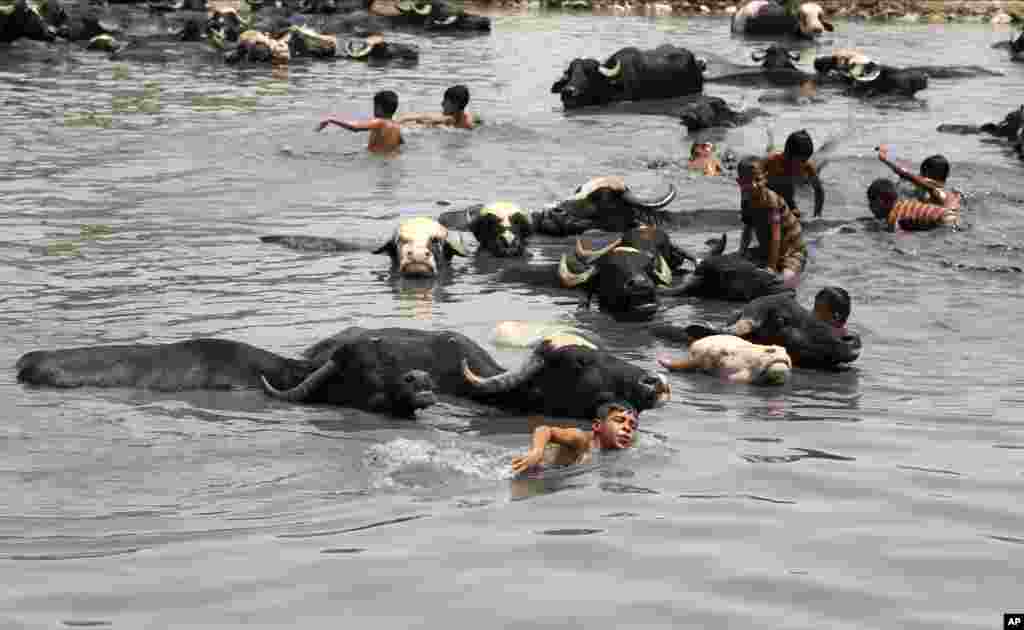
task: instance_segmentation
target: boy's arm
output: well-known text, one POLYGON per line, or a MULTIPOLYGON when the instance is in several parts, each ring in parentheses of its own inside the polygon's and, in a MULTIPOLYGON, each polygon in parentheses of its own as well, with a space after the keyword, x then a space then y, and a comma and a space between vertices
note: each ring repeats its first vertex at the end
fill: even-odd
POLYGON ((584 451, 589 445, 587 433, 574 428, 553 427, 543 425, 538 427, 533 431, 531 449, 525 456, 514 458, 512 462, 513 473, 518 473, 542 462, 545 447, 552 442, 572 448, 578 451, 584 451))
POLYGON ((809 178, 814 194, 814 209, 813 216, 818 217, 822 215, 825 194, 824 189, 817 172, 814 172, 809 178))
POLYGON ((452 117, 441 113, 408 113, 400 116, 395 119, 398 124, 449 124, 453 122, 452 117))
POLYGON ((888 159, 888 151, 886 145, 881 145, 877 147, 879 160, 888 166, 900 177, 908 180, 912 182, 916 185, 927 189, 933 197, 944 201, 944 195, 940 186, 930 179, 913 173, 888 159))
POLYGON ((320 122, 316 131, 321 131, 331 124, 344 128, 351 131, 367 131, 384 127, 384 121, 376 118, 365 120, 341 120, 333 118, 326 118, 320 122))

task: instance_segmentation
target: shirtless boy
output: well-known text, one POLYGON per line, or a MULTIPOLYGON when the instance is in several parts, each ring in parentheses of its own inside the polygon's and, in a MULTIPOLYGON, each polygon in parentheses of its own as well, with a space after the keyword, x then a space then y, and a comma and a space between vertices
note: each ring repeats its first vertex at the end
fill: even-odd
POLYGON ((739 251, 754 262, 780 275, 786 288, 796 288, 807 259, 807 248, 802 236, 799 211, 789 206, 781 195, 768 186, 763 161, 753 157, 745 157, 737 166, 737 180, 741 193, 742 220, 744 224, 739 251), (749 251, 751 240, 756 234, 759 247, 749 251))
POLYGON ((472 129, 480 122, 470 113, 465 111, 470 98, 468 88, 461 84, 450 87, 446 90, 443 96, 441 113, 414 113, 401 115, 396 121, 401 124, 414 124, 434 126, 446 126, 463 129, 472 129))
POLYGON ((524 456, 514 458, 512 462, 513 472, 518 474, 538 465, 566 465, 586 463, 593 449, 624 449, 632 447, 638 424, 638 413, 632 405, 622 402, 611 402, 600 406, 593 421, 591 431, 542 425, 534 429, 530 451, 524 456))
POLYGON ((366 120, 341 120, 329 117, 321 121, 316 130, 321 131, 331 124, 353 131, 370 131, 367 150, 376 153, 391 153, 397 151, 403 142, 400 130, 400 125, 392 119, 398 107, 398 96, 394 91, 379 91, 374 97, 374 117, 366 120))

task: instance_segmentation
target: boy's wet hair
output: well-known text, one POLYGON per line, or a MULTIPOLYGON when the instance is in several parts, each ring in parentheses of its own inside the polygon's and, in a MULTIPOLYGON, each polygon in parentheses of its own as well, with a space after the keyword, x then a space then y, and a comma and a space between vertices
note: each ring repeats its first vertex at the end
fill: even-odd
POLYGON ((851 302, 849 294, 844 288, 831 286, 821 289, 815 297, 815 305, 822 304, 828 306, 836 320, 844 322, 849 318, 851 311, 851 302))
POLYGON ((950 165, 947 159, 941 153, 927 157, 921 164, 920 169, 920 175, 927 178, 941 182, 945 182, 948 178, 950 170, 950 165))
POLYGON ((878 219, 885 219, 898 198, 897 186, 892 180, 884 178, 878 178, 871 183, 867 190, 867 197, 873 212, 878 219))
POLYGON ((466 85, 459 84, 448 88, 444 93, 443 100, 447 100, 456 105, 459 109, 463 109, 467 106, 470 99, 469 91, 466 85))
POLYGON ((635 417, 639 417, 639 413, 634 406, 627 402, 621 401, 613 401, 600 405, 597 409, 596 414, 596 418, 602 420, 606 419, 614 410, 623 411, 629 413, 635 417))
POLYGON ((398 95, 393 91, 387 90, 376 92, 373 100, 375 107, 380 109, 383 114, 390 117, 397 111, 398 105, 398 95))
POLYGON ((810 159, 814 152, 814 145, 810 135, 805 128, 790 134, 785 143, 783 155, 788 159, 803 161, 810 159))

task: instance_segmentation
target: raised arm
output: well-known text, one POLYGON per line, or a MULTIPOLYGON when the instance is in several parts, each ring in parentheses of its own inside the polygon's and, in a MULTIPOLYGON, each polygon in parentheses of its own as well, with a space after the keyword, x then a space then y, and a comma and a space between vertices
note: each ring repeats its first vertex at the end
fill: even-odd
POLYGON ((411 113, 404 114, 396 118, 396 122, 403 125, 410 124, 433 124, 437 125, 454 124, 454 117, 440 113, 411 113))
POLYGON ((329 117, 321 121, 317 127, 317 131, 321 131, 331 124, 344 128, 351 131, 368 131, 374 129, 382 128, 385 123, 381 119, 375 118, 364 120, 343 120, 329 117))
POLYGON ((822 215, 825 194, 824 188, 816 171, 809 179, 814 195, 814 209, 813 216, 818 217, 822 215))
POLYGON ((512 462, 513 473, 519 473, 542 462, 545 448, 550 442, 569 447, 577 451, 585 451, 589 445, 589 436, 584 432, 574 428, 565 428, 542 425, 535 428, 532 438, 531 449, 525 456, 514 458, 512 462))
POLYGON ((915 174, 892 161, 888 160, 888 150, 886 145, 881 145, 877 148, 879 160, 891 168, 900 178, 908 180, 912 182, 916 185, 927 189, 935 199, 942 203, 946 197, 940 187, 934 180, 915 174))

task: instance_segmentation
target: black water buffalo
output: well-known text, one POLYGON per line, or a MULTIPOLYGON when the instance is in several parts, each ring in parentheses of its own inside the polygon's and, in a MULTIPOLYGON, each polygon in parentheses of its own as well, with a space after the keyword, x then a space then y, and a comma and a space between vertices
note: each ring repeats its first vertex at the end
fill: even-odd
POLYGON ((43 15, 49 25, 55 29, 58 37, 72 41, 86 41, 101 35, 110 35, 118 33, 120 29, 116 23, 108 19, 106 13, 102 8, 87 2, 79 2, 71 4, 69 9, 59 0, 48 0, 43 7, 43 15))
POLYGON ((547 414, 591 419, 600 405, 613 400, 627 401, 641 411, 656 407, 670 398, 670 387, 662 375, 640 368, 601 350, 588 340, 571 333, 545 336, 518 370, 492 375, 478 374, 472 366, 464 362, 463 373, 471 388, 473 397, 522 411, 540 411, 547 414))
POLYGON ((461 210, 442 213, 439 222, 450 229, 471 231, 479 244, 480 249, 498 257, 512 257, 524 255, 529 238, 534 231, 530 214, 515 204, 507 202, 495 202, 485 205, 477 205, 461 210))
POLYGON ((735 127, 745 125, 758 116, 768 115, 765 111, 755 108, 750 108, 741 111, 733 110, 724 99, 717 97, 711 97, 702 95, 691 102, 681 106, 679 112, 680 121, 691 133, 700 130, 715 127, 735 127))
POLYGON ((595 229, 613 232, 622 232, 641 223, 654 224, 659 222, 659 217, 664 214, 661 210, 673 201, 677 191, 672 185, 666 194, 657 199, 644 200, 636 196, 620 177, 607 176, 592 179, 578 188, 573 196, 550 207, 531 214, 531 222, 535 232, 555 236, 569 236, 581 234, 587 230, 595 229))
POLYGON ((16 0, 13 5, 0 6, 0 42, 11 42, 23 37, 29 39, 52 42, 57 38, 57 30, 48 23, 43 15, 36 7, 25 0, 16 0))
MULTIPOLYGON (((771 45, 762 51, 751 53, 752 59, 760 64, 756 66, 745 66, 729 63, 715 64, 717 72, 712 76, 705 76, 705 83, 717 83, 742 86, 762 86, 775 87, 799 85, 817 79, 816 75, 799 69, 794 62, 800 59, 800 54, 780 45, 771 45), (725 67, 718 68, 719 64, 725 67)), ((709 61, 709 72, 712 65, 709 61)))
POLYGON ((657 227, 645 225, 628 230, 609 244, 596 250, 591 249, 578 240, 573 259, 567 254, 562 256, 558 269, 558 277, 562 287, 582 289, 585 293, 584 306, 588 306, 596 294, 600 308, 618 319, 648 319, 656 313, 658 306, 658 287, 672 286, 673 270, 678 270, 686 260, 696 261, 695 257, 672 243, 665 231, 657 227))
POLYGON ((1024 104, 1017 109, 1010 112, 998 123, 987 123, 980 125, 950 124, 942 124, 937 127, 937 132, 954 133, 964 135, 986 133, 1001 138, 1007 139, 1019 158, 1024 159, 1024 104))
POLYGON ((1011 36, 1009 40, 1004 41, 993 44, 992 48, 1008 49, 1012 61, 1024 61, 1024 31, 1015 36, 1011 36))
POLYGON ((728 254, 712 255, 700 260, 694 271, 685 278, 681 284, 663 292, 663 295, 691 296, 732 301, 748 301, 762 296, 779 294, 787 291, 780 276, 768 270, 761 268, 738 252, 728 254))
POLYGON ((466 32, 487 32, 491 30, 491 21, 489 17, 469 14, 460 9, 455 9, 442 0, 413 1, 401 0, 395 4, 400 15, 392 19, 396 25, 404 25, 424 28, 431 31, 466 32))
POLYGON ((336 36, 322 34, 306 27, 292 26, 289 31, 288 41, 291 58, 307 56, 315 58, 327 58, 342 57, 362 61, 404 60, 414 62, 419 60, 419 51, 417 46, 387 41, 382 33, 373 33, 362 38, 349 40, 340 47, 336 36))
POLYGON ((831 368, 856 361, 860 356, 862 344, 859 335, 848 332, 838 335, 829 324, 816 318, 812 313, 800 305, 791 292, 757 298, 745 305, 732 322, 722 330, 702 324, 691 325, 682 329, 675 326, 659 326, 652 329, 654 335, 675 339, 693 339, 716 334, 729 334, 739 336, 758 344, 782 346, 786 349, 796 367, 831 368))
POLYGON ((916 92, 927 88, 929 75, 919 69, 908 68, 902 69, 877 63, 862 54, 851 51, 843 51, 831 55, 817 57, 814 62, 815 69, 823 78, 836 81, 850 89, 853 93, 866 95, 881 94, 899 94, 912 97, 916 92))
POLYGON ((833 32, 834 26, 823 18, 823 8, 814 2, 803 2, 797 8, 795 15, 790 13, 782 3, 771 0, 750 0, 734 13, 731 20, 731 29, 732 33, 759 36, 789 36, 803 38, 814 38, 826 31, 833 32))
POLYGON ((601 105, 617 101, 668 98, 702 92, 704 64, 688 50, 668 44, 664 44, 652 50, 642 50, 632 47, 624 48, 611 55, 603 64, 594 59, 574 59, 561 78, 552 85, 551 92, 560 95, 565 110, 592 105, 601 105))

